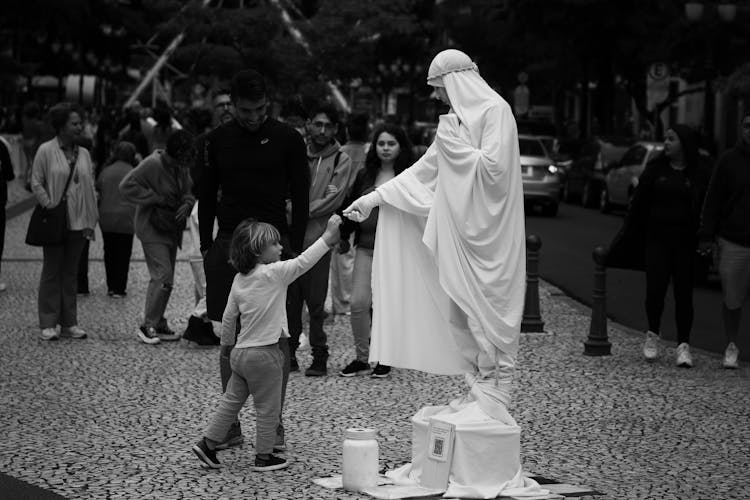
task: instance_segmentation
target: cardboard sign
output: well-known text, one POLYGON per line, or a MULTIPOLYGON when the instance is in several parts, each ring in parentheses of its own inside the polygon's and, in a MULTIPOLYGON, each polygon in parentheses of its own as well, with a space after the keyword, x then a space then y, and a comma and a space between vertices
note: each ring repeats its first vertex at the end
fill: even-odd
POLYGON ((452 461, 455 436, 455 425, 450 423, 434 419, 431 419, 429 424, 427 458, 424 464, 420 482, 421 487, 447 490, 452 461))

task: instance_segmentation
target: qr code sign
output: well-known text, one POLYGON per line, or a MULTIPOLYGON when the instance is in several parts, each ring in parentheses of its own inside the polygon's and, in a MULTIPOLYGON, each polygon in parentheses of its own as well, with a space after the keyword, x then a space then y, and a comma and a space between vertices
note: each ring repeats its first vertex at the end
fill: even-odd
POLYGON ((433 443, 433 447, 432 454, 437 456, 441 456, 443 455, 444 443, 444 439, 438 438, 436 438, 433 443))

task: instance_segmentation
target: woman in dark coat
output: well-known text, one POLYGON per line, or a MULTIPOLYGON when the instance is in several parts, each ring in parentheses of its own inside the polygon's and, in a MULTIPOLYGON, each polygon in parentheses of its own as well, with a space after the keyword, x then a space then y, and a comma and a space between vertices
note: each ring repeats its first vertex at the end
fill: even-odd
POLYGON ((608 266, 646 270, 646 299, 645 304, 648 326, 643 351, 647 360, 658 358, 658 341, 666 291, 671 279, 674 293, 677 333, 677 366, 692 367, 689 342, 693 319, 693 276, 697 247, 697 233, 701 208, 707 187, 710 172, 698 151, 698 134, 688 126, 675 124, 666 133, 664 154, 650 162, 640 177, 624 227, 609 250, 608 266))

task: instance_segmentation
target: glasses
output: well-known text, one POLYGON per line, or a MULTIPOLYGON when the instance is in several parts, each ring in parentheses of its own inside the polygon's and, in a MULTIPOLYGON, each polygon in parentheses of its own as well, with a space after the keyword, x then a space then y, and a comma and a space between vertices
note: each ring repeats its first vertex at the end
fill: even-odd
POLYGON ((311 126, 317 129, 321 130, 326 128, 331 129, 333 128, 334 124, 330 122, 326 122, 316 121, 315 122, 311 122, 311 126))

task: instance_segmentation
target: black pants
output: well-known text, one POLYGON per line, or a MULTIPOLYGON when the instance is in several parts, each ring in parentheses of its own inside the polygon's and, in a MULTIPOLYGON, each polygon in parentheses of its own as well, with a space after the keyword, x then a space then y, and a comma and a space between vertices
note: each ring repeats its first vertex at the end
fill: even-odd
POLYGON ((90 240, 85 239, 84 246, 79 259, 77 277, 77 293, 89 293, 88 269, 90 240))
POLYGON ((130 262, 132 251, 133 235, 129 234, 109 232, 102 232, 104 252, 104 259, 107 287, 108 291, 114 292, 116 294, 125 294, 126 292, 130 262))
POLYGON ((0 265, 1 265, 4 248, 5 235, 6 223, 6 211, 5 202, 0 205, 0 265))
POLYGON ((646 310, 649 330, 655 333, 659 333, 666 292, 671 278, 673 286, 678 343, 688 343, 694 315, 693 304, 693 275, 695 252, 694 242, 688 238, 662 238, 646 240, 646 310))
POLYGON ((311 268, 304 274, 295 280, 288 288, 286 309, 290 336, 289 345, 291 354, 295 354, 299 344, 299 340, 303 329, 302 314, 303 303, 307 304, 309 315, 309 340, 313 356, 317 359, 328 359, 327 336, 324 329, 324 324, 327 314, 324 307, 327 294, 331 254, 330 250, 311 268))

